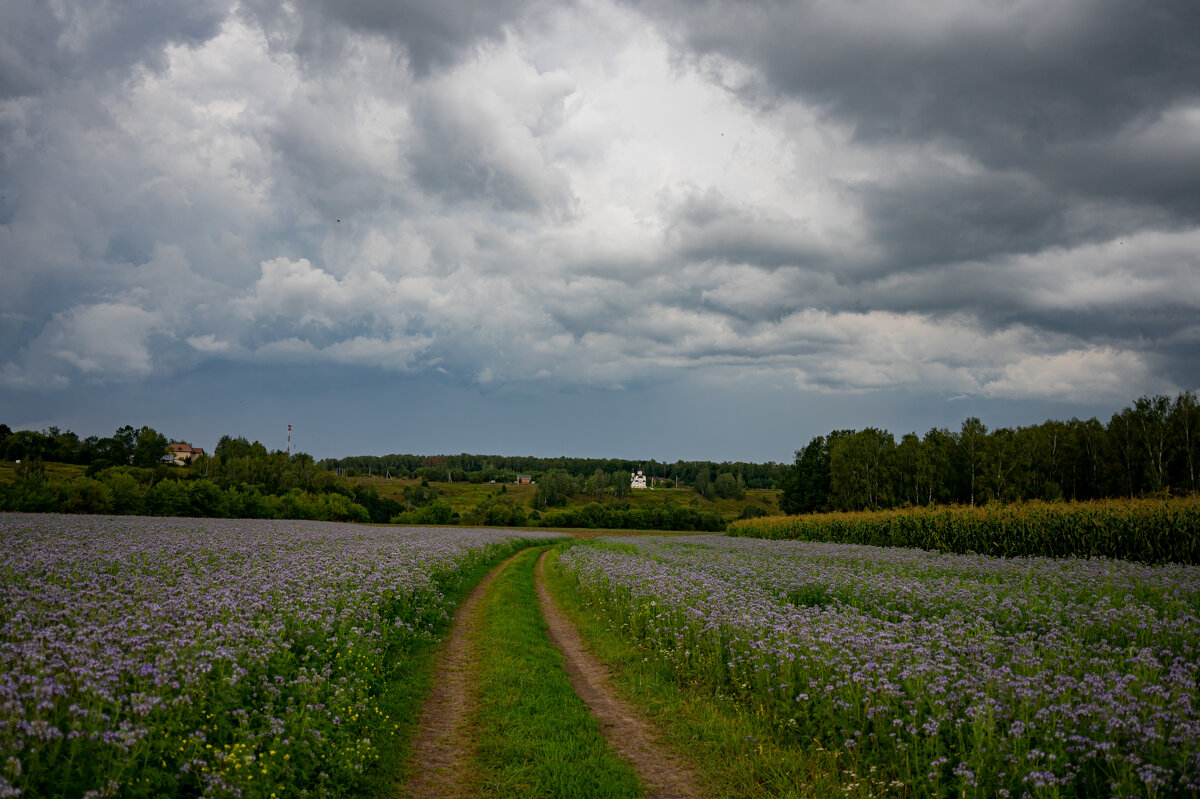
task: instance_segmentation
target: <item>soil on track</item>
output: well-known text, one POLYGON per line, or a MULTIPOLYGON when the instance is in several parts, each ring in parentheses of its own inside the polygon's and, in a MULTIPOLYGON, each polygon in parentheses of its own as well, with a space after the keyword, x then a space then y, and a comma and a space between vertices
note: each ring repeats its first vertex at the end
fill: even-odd
POLYGON ((477 669, 473 642, 482 619, 483 601, 496 578, 520 553, 518 552, 501 563, 484 577, 459 605, 435 666, 434 687, 423 708, 420 722, 413 744, 413 759, 417 765, 416 771, 400 790, 398 796, 416 799, 431 799, 466 796, 460 779, 464 773, 468 750, 460 728, 466 719, 474 674, 477 669))
MULTIPOLYGON (((462 729, 470 712, 473 678, 478 666, 473 643, 481 624, 484 599, 498 575, 518 556, 514 555, 489 572, 460 604, 435 666, 434 689, 425 704, 413 745, 416 772, 399 790, 398 796, 416 799, 437 799, 469 796, 461 779, 468 773, 469 748, 462 729)), ((615 751, 636 769, 651 799, 687 799, 706 795, 686 764, 659 744, 650 726, 617 696, 610 685, 606 668, 587 652, 581 638, 546 589, 543 573, 546 555, 544 551, 536 564, 536 585, 541 609, 547 623, 549 637, 565 656, 564 668, 573 687, 600 722, 604 736, 615 751)))
POLYGON ((550 639, 562 652, 566 660, 564 666, 573 687, 601 723, 603 732, 610 745, 640 774, 650 799, 687 799, 706 795, 696 777, 680 759, 658 743, 652 727, 627 704, 616 695, 609 682, 607 669, 588 653, 577 631, 561 611, 545 586, 544 571, 547 552, 543 552, 537 563, 536 584, 542 611, 548 625, 550 639))

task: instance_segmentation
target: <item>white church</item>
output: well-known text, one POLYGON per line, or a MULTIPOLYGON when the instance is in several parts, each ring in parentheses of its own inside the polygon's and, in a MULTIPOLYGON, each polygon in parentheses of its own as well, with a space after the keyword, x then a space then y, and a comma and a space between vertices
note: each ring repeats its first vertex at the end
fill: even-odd
POLYGON ((631 489, 647 489, 647 480, 641 469, 631 473, 631 489))

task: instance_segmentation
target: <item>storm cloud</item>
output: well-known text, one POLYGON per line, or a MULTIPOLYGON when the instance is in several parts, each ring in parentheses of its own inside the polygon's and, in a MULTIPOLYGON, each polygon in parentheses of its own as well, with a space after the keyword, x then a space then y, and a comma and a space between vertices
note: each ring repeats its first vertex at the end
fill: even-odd
POLYGON ((1143 8, 1108 0, 1043 3, 641 1, 450 3, 217 0, 198 3, 6 3, 0 17, 0 394, 11 424, 46 422, 41 407, 69 408, 89 391, 136 392, 156 382, 301 368, 376 376, 379 386, 435 380, 488 402, 511 395, 551 403, 626 393, 668 404, 716 391, 729 408, 752 386, 782 392, 777 406, 851 396, 862 413, 897 405, 897 397, 955 398, 1086 413, 1150 392, 1197 389, 1200 380, 1200 9, 1185 1, 1143 8))

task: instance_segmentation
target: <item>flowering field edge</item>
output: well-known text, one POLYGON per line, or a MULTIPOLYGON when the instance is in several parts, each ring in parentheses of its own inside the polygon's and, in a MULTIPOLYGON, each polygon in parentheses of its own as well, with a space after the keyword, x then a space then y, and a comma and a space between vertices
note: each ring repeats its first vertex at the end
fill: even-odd
MULTIPOLYGON (((609 668, 614 688, 623 699, 635 707, 656 726, 664 742, 704 780, 707 796, 725 799, 750 799, 767 796, 782 799, 813 799, 835 795, 871 795, 870 782, 857 782, 854 774, 845 774, 836 754, 817 745, 800 747, 776 736, 774 724, 730 698, 715 695, 707 687, 680 675, 661 659, 652 657, 620 628, 595 599, 585 595, 577 578, 562 567, 559 558, 564 548, 558 547, 548 555, 546 575, 548 589, 588 646, 589 652, 609 668)), ((606 542, 599 545, 619 548, 623 545, 606 542)))
POLYGON ((402 530, 318 523, 32 516, 0 515, 0 736, 0 796, 105 799, 109 797, 205 796, 256 799, 389 795, 404 776, 412 731, 432 682, 434 655, 460 601, 497 562, 547 536, 490 531, 402 530))
MULTIPOLYGON (((581 543, 562 551, 559 576, 582 622, 612 644, 632 674, 649 674, 648 683, 670 684, 701 707, 711 704, 753 726, 759 752, 744 754, 746 771, 761 775, 751 795, 790 796, 838 792, 849 795, 964 796, 1195 796, 1200 789, 1200 722, 1197 681, 1200 646, 1200 568, 1178 564, 1150 565, 1106 559, 999 558, 887 547, 709 536, 685 539, 666 536, 581 543), (833 756, 837 767, 800 769, 781 775, 760 763, 775 750, 799 752, 816 763, 833 756)), ((705 759, 737 762, 736 736, 698 736, 702 746, 718 745, 705 759)))

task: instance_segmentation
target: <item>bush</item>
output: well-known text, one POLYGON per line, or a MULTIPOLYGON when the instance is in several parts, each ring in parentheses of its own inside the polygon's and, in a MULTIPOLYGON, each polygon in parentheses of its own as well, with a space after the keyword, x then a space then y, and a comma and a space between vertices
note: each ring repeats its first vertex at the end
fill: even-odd
POLYGON ((136 514, 141 512, 145 488, 134 476, 121 469, 109 468, 98 473, 98 479, 111 491, 112 501, 111 507, 114 514, 136 514))
POLYGON ((79 477, 60 483, 59 501, 61 510, 67 513, 100 514, 112 512, 113 507, 113 492, 104 483, 89 477, 79 477))
POLYGON ((569 528, 658 530, 671 531, 703 531, 718 532, 725 529, 725 523, 720 513, 715 511, 702 511, 688 507, 667 507, 663 506, 632 508, 628 504, 604 506, 599 503, 590 503, 582 508, 570 508, 560 511, 547 512, 536 521, 540 526, 569 528))
POLYGON ((527 522, 525 508, 509 497, 488 497, 463 516, 463 522, 467 524, 505 527, 510 526, 524 526, 527 522))
POLYGON ((422 507, 393 516, 389 522, 393 524, 406 524, 439 525, 452 524, 458 520, 457 515, 447 501, 443 499, 437 499, 422 507))
POLYGON ((191 516, 191 505, 186 487, 180 482, 176 480, 162 480, 146 491, 143 501, 143 510, 146 515, 163 516, 191 516))

